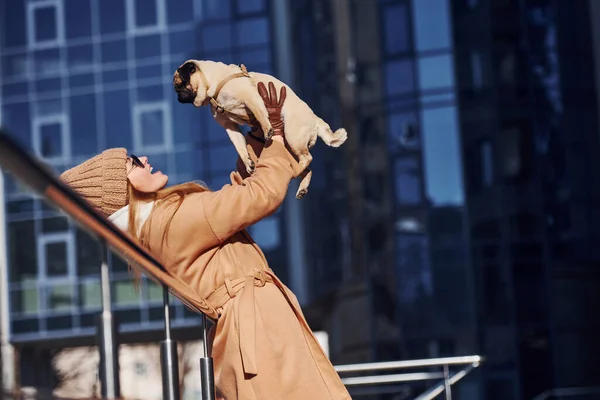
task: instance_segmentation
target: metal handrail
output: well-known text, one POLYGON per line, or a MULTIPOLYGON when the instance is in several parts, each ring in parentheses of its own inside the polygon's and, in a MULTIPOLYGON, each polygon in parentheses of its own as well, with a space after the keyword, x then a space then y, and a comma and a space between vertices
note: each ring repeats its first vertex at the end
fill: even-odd
POLYGON ((373 386, 396 383, 433 380, 442 379, 439 383, 417 397, 416 400, 430 400, 445 392, 446 400, 452 400, 451 387, 483 362, 484 358, 478 355, 472 356, 452 357, 410 360, 342 365, 334 366, 339 375, 364 372, 378 372, 402 369, 423 368, 440 367, 442 372, 422 372, 395 374, 373 375, 354 377, 342 377, 342 382, 349 387, 356 387, 373 386), (466 366, 455 373, 450 374, 450 366, 461 366, 466 366))
MULTIPOLYGON (((74 191, 58 179, 55 174, 39 161, 28 154, 4 131, 0 129, 0 166, 25 183, 49 202, 60 209, 72 218, 77 224, 112 248, 127 261, 143 268, 147 275, 157 281, 161 281, 150 272, 154 269, 167 271, 151 254, 140 246, 135 239, 117 227, 94 209, 74 191)), ((168 298, 169 291, 191 309, 203 316, 203 329, 205 338, 207 329, 207 318, 203 312, 185 300, 181 294, 163 284, 165 320, 165 339, 161 344, 161 355, 163 378, 163 394, 165 399, 174 400, 179 398, 179 387, 174 378, 178 373, 177 350, 176 343, 170 339, 170 320, 168 298)), ((205 346, 205 358, 201 359, 202 377, 202 386, 207 400, 214 400, 215 396, 214 383, 214 370, 206 371, 205 368, 212 367, 212 359, 207 355, 205 346)), ((106 380, 111 378, 105 375, 106 380)), ((106 397, 112 395, 105 393, 106 397)), ((113 386, 119 382, 113 382, 113 386)), ((118 397, 118 385, 116 389, 118 397)))

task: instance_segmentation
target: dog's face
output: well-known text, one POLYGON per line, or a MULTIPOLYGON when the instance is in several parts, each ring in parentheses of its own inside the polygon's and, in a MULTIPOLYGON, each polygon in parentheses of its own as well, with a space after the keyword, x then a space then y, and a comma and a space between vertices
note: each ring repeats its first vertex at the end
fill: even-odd
POLYGON ((206 88, 201 76, 200 67, 196 60, 188 60, 179 67, 174 74, 173 79, 173 85, 178 97, 178 101, 181 103, 193 103, 196 107, 200 107, 206 98, 208 88, 206 88))

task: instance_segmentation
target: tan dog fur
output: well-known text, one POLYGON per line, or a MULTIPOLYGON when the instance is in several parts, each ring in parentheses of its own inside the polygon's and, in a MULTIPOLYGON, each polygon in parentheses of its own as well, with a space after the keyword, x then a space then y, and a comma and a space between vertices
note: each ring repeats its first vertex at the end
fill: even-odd
POLYGON ((258 127, 265 133, 265 138, 269 140, 273 132, 264 103, 256 88, 257 82, 273 82, 278 94, 282 86, 286 87, 287 95, 282 111, 282 118, 285 124, 285 137, 290 149, 304 169, 296 196, 299 200, 307 193, 312 174, 308 167, 312 159, 309 149, 315 144, 318 136, 329 146, 338 147, 348 139, 346 130, 341 128, 333 132, 328 124, 313 113, 312 109, 294 93, 290 87, 271 75, 249 71, 249 77, 238 77, 227 82, 220 91, 216 99, 228 112, 220 113, 209 101, 222 80, 241 71, 240 66, 211 61, 188 60, 177 69, 173 78, 174 87, 182 103, 192 103, 197 107, 210 104, 212 116, 227 132, 247 170, 251 174, 255 167, 247 151, 245 138, 238 125, 247 124, 240 116, 251 114, 256 119, 258 127), (205 79, 201 78, 204 73, 205 79))

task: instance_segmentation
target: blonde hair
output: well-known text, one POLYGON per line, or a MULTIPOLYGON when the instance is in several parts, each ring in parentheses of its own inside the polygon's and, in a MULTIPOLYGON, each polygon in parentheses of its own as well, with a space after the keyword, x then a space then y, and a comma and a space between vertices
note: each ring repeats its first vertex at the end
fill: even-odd
MULTIPOLYGON (((162 243, 166 244, 168 234, 172 220, 176 213, 179 209, 186 195, 194 193, 204 192, 209 190, 203 183, 197 182, 189 182, 162 189, 154 193, 144 193, 136 190, 128 180, 127 186, 129 201, 128 231, 134 237, 139 240, 144 248, 150 251, 149 243, 138 236, 139 228, 138 219, 139 207, 143 204, 151 201, 155 201, 155 207, 166 201, 170 201, 175 196, 179 197, 176 207, 165 227, 162 238, 162 243)), ((133 275, 137 285, 139 283, 142 272, 130 265, 129 268, 133 275)), ((149 220, 152 218, 153 212, 151 212, 149 220)))

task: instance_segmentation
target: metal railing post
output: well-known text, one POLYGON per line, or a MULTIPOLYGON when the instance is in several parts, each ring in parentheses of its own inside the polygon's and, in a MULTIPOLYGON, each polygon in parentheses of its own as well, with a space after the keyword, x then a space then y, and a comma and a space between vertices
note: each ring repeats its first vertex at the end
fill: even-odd
POLYGON ((449 367, 448 364, 444 364, 443 368, 444 370, 444 382, 445 394, 446 400, 452 400, 451 386, 450 379, 449 367))
POLYGON ((163 285, 163 299, 165 328, 165 339, 160 344, 161 366, 163 393, 163 399, 168 400, 180 400, 179 374, 179 368, 177 346, 177 342, 171 339, 171 320, 170 315, 169 292, 167 287, 163 285))
POLYGON ((216 394, 215 392, 214 375, 213 357, 209 357, 208 350, 208 322, 205 314, 202 314, 203 334, 203 338, 204 356, 200 360, 201 386, 202 396, 202 400, 215 400, 216 394))
POLYGON ((109 399, 116 399, 120 397, 120 386, 118 356, 118 344, 116 338, 115 320, 112 311, 112 307, 110 281, 108 261, 108 248, 105 242, 102 240, 102 251, 103 257, 101 267, 101 283, 102 311, 97 322, 98 343, 100 356, 99 374, 101 383, 101 392, 102 398, 109 399))

